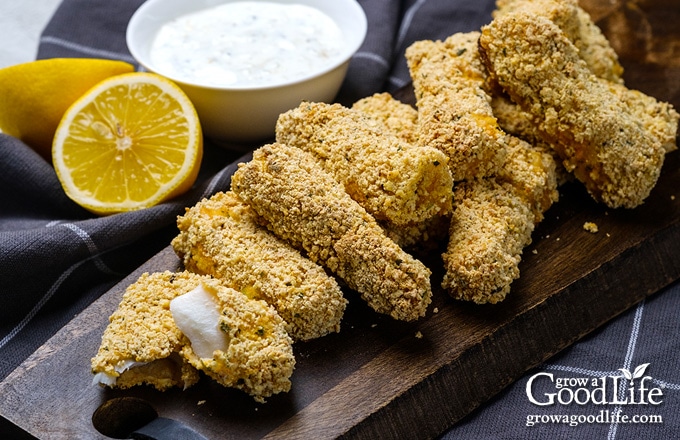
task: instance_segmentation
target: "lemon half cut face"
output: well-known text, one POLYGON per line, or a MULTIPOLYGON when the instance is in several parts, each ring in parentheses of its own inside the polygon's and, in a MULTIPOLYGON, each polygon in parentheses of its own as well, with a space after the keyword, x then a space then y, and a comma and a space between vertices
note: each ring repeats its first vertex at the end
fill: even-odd
POLYGON ((102 215, 147 208, 181 194, 190 189, 197 177, 202 157, 203 139, 197 114, 191 102, 176 84, 155 74, 136 72, 111 77, 101 82, 87 92, 66 111, 55 133, 52 151, 53 164, 64 189, 69 197, 89 211, 102 215))

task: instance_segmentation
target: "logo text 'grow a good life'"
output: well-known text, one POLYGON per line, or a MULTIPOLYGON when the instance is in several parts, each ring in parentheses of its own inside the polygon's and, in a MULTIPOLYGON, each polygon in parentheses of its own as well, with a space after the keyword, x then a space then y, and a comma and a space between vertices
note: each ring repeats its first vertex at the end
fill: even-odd
POLYGON ((575 404, 580 405, 592 404, 599 405, 658 405, 662 403, 663 397, 663 392, 661 388, 652 386, 652 377, 644 375, 649 364, 642 364, 632 372, 624 368, 618 370, 623 373, 617 376, 556 378, 552 373, 540 372, 530 377, 526 385, 526 393, 530 402, 539 406, 547 406, 556 404, 567 405, 575 404), (536 391, 539 385, 543 391, 536 391))

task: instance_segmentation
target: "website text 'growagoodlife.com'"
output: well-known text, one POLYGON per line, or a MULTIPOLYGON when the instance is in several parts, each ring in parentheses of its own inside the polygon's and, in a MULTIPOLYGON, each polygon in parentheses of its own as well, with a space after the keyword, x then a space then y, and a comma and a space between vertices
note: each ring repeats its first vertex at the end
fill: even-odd
POLYGON ((632 414, 634 415, 625 414, 619 410, 600 410, 598 414, 543 414, 527 415, 526 420, 526 426, 530 427, 539 424, 563 424, 571 426, 576 426, 586 424, 610 424, 614 423, 625 424, 659 424, 663 423, 663 419, 661 415, 657 414, 632 414))

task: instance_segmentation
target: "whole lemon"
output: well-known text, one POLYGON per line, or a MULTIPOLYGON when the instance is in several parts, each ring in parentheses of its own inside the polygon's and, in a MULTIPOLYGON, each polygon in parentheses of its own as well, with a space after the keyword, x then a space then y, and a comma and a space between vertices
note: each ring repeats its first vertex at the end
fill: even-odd
POLYGON ((120 61, 86 58, 56 58, 28 62, 0 69, 0 131, 18 138, 31 147, 47 160, 51 162, 51 150, 53 138, 57 127, 65 111, 88 90, 101 81, 109 77, 124 73, 132 72, 135 68, 132 64, 120 61))

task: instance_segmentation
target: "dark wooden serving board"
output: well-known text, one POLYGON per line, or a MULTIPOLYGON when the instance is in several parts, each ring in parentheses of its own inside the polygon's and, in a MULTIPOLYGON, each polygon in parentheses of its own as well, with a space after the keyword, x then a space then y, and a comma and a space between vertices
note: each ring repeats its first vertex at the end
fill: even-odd
MULTIPOLYGON (((646 203, 635 210, 610 210, 594 203, 577 183, 562 187, 560 202, 552 208, 534 233, 534 243, 527 249, 520 267, 522 273, 505 302, 490 307, 455 302, 438 288, 442 273, 438 254, 423 259, 433 269, 434 303, 425 319, 409 325, 372 313, 354 293, 348 292, 350 303, 340 333, 295 346, 297 362, 291 393, 270 398, 265 405, 257 404, 240 392, 223 388, 206 378, 190 390, 160 393, 146 387, 116 392, 91 385, 90 360, 97 349, 109 315, 115 310, 125 288, 142 273, 179 268, 180 262, 169 247, 134 272, 69 323, 0 384, 0 415, 39 438, 104 438, 91 424, 92 413, 103 403, 117 397, 136 397, 148 401, 161 416, 179 420, 209 438, 249 438, 322 439, 342 437, 363 439, 436 436, 503 389, 533 367, 645 298, 680 278, 680 151, 668 155, 661 179, 646 203), (593 234, 582 229, 585 222, 596 222, 600 232, 593 234)), ((627 84, 680 107, 680 32, 676 27, 680 11, 674 0, 636 2, 582 1, 622 56, 627 84)))

